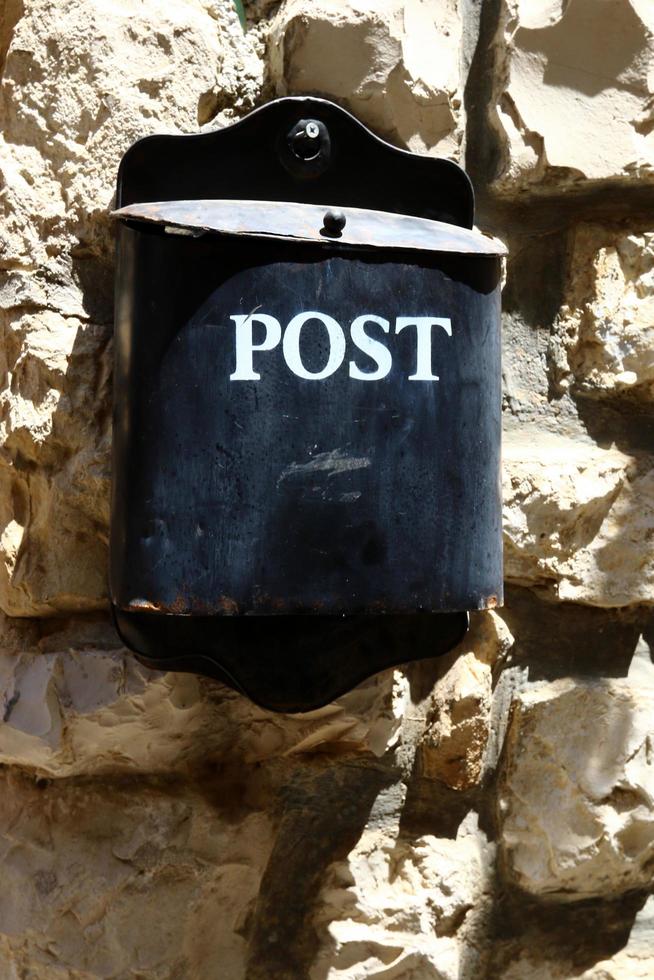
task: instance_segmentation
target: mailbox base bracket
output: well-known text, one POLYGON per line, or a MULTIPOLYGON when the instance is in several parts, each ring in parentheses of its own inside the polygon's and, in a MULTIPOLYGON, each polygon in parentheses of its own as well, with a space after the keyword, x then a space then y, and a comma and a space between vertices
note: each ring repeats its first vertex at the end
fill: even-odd
POLYGON ((468 612, 335 616, 274 616, 228 617, 202 616, 182 617, 152 613, 125 612, 113 605, 114 622, 121 637, 143 665, 156 670, 192 672, 217 679, 266 709, 289 713, 306 712, 328 704, 374 673, 413 660, 432 658, 445 654, 461 641, 468 629, 468 612))

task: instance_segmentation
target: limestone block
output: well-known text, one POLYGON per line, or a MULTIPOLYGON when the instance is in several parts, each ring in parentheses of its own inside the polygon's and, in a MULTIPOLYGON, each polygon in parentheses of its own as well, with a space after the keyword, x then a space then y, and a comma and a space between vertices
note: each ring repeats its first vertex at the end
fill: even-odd
POLYGON ((569 281, 564 305, 554 327, 551 350, 555 381, 562 391, 572 386, 599 397, 630 392, 650 401, 654 396, 654 235, 650 233, 625 235, 615 234, 594 225, 583 225, 575 231, 571 250, 569 281))
POLYGON ((0 429, 3 448, 0 454, 0 609, 12 615, 30 616, 101 608, 106 602, 113 240, 109 218, 119 160, 133 140, 153 132, 195 131, 229 104, 232 116, 252 107, 262 88, 263 66, 251 40, 241 30, 233 4, 183 0, 170 5, 159 0, 75 0, 62 6, 43 0, 12 1, 0 16, 0 429))
POLYGON ((218 88, 230 103, 241 109, 251 107, 260 90, 262 66, 238 23, 232 4, 205 4, 197 0, 179 0, 174 5, 157 0, 125 0, 112 4, 103 0, 77 1, 58 7, 44 0, 28 0, 10 35, 3 75, 0 106, 5 141, 1 148, 0 165, 5 188, 2 205, 6 215, 0 252, 4 261, 26 269, 52 268, 51 259, 67 254, 82 259, 106 247, 107 214, 120 157, 134 139, 155 131, 194 131, 204 120, 200 107, 218 88))
POLYGON ((436 684, 430 699, 424 734, 419 745, 420 773, 429 778, 437 779, 454 790, 467 790, 480 783, 484 770, 484 762, 491 727, 492 671, 493 664, 508 651, 512 643, 512 637, 505 623, 493 612, 475 614, 470 631, 464 640, 452 654, 451 666, 436 684))
POLYGON ((379 829, 367 828, 348 858, 330 867, 314 919, 321 935, 321 948, 310 975, 310 980, 321 980, 326 976, 347 980, 392 977, 396 980, 410 980, 416 976, 439 980, 470 980, 479 974, 474 948, 476 916, 471 910, 481 910, 488 888, 493 849, 479 829, 472 812, 462 822, 454 839, 426 835, 413 840, 396 840, 379 829))
POLYGON ((516 584, 550 586, 558 598, 608 607, 654 602, 654 548, 649 530, 654 520, 654 471, 649 458, 635 460, 616 450, 603 450, 592 444, 542 433, 537 439, 520 435, 507 438, 504 445, 504 525, 506 578, 516 584))
POLYGON ((654 687, 635 688, 627 679, 580 682, 567 679, 538 684, 516 698, 506 742, 504 764, 500 782, 501 861, 509 879, 530 894, 566 901, 616 896, 635 888, 652 887, 654 848, 654 687))
POLYGON ((319 94, 338 101, 386 138, 413 150, 457 157, 462 137, 462 83, 460 68, 461 21, 456 0, 426 3, 421 0, 381 0, 373 5, 367 0, 285 0, 273 22, 269 40, 270 72, 278 94, 319 94))
POLYGON ((500 155, 494 188, 506 196, 525 189, 535 193, 578 186, 600 180, 642 181, 654 178, 654 120, 651 97, 654 91, 654 9, 648 0, 505 0, 494 44, 496 89, 492 101, 490 121, 497 134, 500 155))
POLYGON ((8 367, 6 388, 0 391, 0 430, 4 439, 0 457, 0 608, 10 615, 44 615, 67 609, 91 609, 105 605, 109 508, 110 389, 111 349, 107 328, 45 310, 31 315, 20 316, 0 331, 8 367))
POLYGON ((273 758, 299 759, 309 756, 364 752, 382 756, 397 740, 407 697, 407 682, 399 672, 387 671, 370 679, 332 704, 312 712, 290 716, 276 715, 257 707, 220 684, 190 674, 154 672, 143 667, 123 649, 108 622, 93 620, 72 622, 36 640, 34 624, 27 622, 17 638, 10 633, 0 649, 0 762, 48 776, 187 772, 211 759, 229 757, 241 765, 255 765, 273 758))
POLYGON ((70 980, 139 976, 162 980, 185 977, 236 979, 244 976, 247 942, 243 930, 255 903, 259 884, 273 841, 270 816, 232 798, 231 806, 240 805, 238 822, 230 816, 230 800, 224 800, 224 784, 186 787, 184 793, 173 783, 78 784, 64 781, 37 788, 32 780, 7 778, 4 774, 0 818, 0 861, 4 886, 0 898, 0 974, 8 979, 21 976, 70 980))

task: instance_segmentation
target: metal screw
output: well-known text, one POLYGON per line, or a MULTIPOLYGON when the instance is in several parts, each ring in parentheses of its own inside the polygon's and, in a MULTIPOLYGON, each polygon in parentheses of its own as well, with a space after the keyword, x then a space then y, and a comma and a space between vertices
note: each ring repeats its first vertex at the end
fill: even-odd
POLYGON ((323 230, 329 235, 335 237, 339 237, 346 224, 346 216, 341 210, 328 210, 325 214, 323 220, 323 230))
POLYGON ((329 133, 324 123, 316 118, 304 118, 296 121, 286 134, 285 142, 280 143, 281 163, 294 176, 302 179, 315 177, 322 173, 328 168, 331 158, 331 143, 329 133))
POLYGON ((300 159, 307 160, 314 159, 320 153, 321 147, 321 129, 319 123, 315 120, 301 120, 291 131, 290 136, 293 151, 300 159))

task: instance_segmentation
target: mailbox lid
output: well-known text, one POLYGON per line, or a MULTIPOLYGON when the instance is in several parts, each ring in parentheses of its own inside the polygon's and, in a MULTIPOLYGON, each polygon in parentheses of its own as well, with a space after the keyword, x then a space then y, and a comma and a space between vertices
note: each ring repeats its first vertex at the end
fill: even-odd
POLYGON ((434 220, 410 215, 349 207, 270 201, 206 199, 137 203, 113 212, 113 216, 123 220, 144 222, 160 226, 170 233, 235 235, 287 241, 315 242, 324 245, 403 250, 415 250, 454 254, 499 257, 508 254, 501 241, 473 230, 434 220), (337 215, 342 228, 335 229, 328 217, 337 215))

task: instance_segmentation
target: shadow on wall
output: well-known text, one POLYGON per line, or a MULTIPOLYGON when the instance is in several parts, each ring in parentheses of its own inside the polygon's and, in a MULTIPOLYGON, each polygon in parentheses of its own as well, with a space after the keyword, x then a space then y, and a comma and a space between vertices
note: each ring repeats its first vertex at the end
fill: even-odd
POLYGON ((493 910, 493 952, 490 976, 515 976, 508 966, 513 962, 516 979, 537 968, 567 969, 575 976, 625 949, 649 889, 654 822, 645 760, 654 686, 654 613, 643 607, 619 611, 539 599, 527 589, 510 588, 504 614, 516 639, 512 668, 523 673, 524 700, 514 708, 495 787, 485 790, 499 801, 495 817, 500 850, 497 872, 498 891, 493 910), (520 888, 521 880, 538 894, 520 888))
POLYGON ((381 791, 397 780, 397 774, 385 766, 367 766, 352 760, 315 772, 310 763, 295 773, 282 789, 283 810, 271 856, 262 879, 252 922, 249 927, 250 940, 246 980, 295 980, 309 975, 319 947, 319 938, 313 921, 319 896, 328 868, 336 861, 344 859, 357 843, 367 825, 371 810, 381 791))

